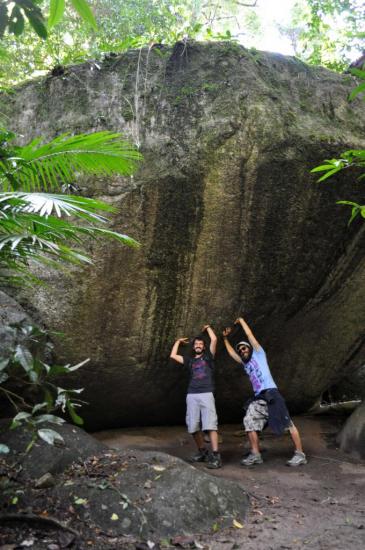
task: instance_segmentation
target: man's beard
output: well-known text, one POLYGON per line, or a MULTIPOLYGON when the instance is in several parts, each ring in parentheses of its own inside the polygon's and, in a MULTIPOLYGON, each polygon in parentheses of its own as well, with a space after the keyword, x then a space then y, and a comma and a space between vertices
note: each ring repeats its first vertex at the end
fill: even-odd
POLYGON ((250 352, 248 356, 246 357, 242 355, 241 356, 242 361, 246 364, 250 361, 253 353, 253 350, 250 350, 250 352))
POLYGON ((202 355, 204 351, 204 348, 203 348, 199 351, 198 351, 194 349, 193 352, 194 350, 194 355, 197 356, 202 355))

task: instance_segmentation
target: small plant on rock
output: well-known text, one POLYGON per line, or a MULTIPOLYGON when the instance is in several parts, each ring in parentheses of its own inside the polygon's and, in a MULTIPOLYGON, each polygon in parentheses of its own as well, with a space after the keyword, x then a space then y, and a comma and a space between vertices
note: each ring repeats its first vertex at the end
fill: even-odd
MULTIPOLYGON (((47 426, 49 424, 57 426, 65 422, 63 417, 67 412, 74 424, 83 425, 83 420, 76 411, 84 402, 78 398, 83 389, 65 389, 58 385, 58 380, 66 375, 75 371, 85 364, 89 359, 75 365, 50 365, 53 345, 46 330, 24 322, 7 326, 3 332, 4 340, 10 342, 2 347, 0 362, 0 394, 6 398, 12 410, 16 413, 12 420, 10 430, 22 426, 28 428, 31 434, 31 439, 27 447, 26 452, 30 450, 38 437, 50 444, 63 444, 63 438, 57 431, 47 426)), ((0 445, 0 452, 6 453, 10 449, 5 445, 0 445)))

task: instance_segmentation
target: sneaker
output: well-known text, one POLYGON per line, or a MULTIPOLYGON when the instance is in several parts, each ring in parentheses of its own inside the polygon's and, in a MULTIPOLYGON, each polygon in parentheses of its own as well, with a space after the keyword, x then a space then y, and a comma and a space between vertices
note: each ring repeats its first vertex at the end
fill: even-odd
POLYGON ((251 452, 247 457, 242 459, 240 462, 241 465, 246 466, 251 466, 255 464, 262 464, 263 462, 262 458, 260 453, 253 453, 251 452))
POLYGON ((217 469, 222 467, 222 463, 220 454, 218 453, 215 454, 211 453, 209 457, 208 463, 207 463, 206 467, 210 469, 217 469))
POLYGON ((193 463, 198 462, 208 462, 209 458, 209 454, 207 449, 202 449, 204 450, 200 450, 195 454, 190 457, 189 461, 193 463))
POLYGON ((300 465, 307 464, 307 461, 306 456, 303 452, 297 451, 296 450, 293 456, 290 460, 288 460, 286 464, 289 466, 295 467, 300 465))

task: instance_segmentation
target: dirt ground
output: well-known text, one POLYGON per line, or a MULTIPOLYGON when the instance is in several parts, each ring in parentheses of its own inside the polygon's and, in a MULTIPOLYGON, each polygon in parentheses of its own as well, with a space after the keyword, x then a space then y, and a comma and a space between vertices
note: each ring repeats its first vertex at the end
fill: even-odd
MULTIPOLYGON (((365 547, 365 462, 357 462, 337 449, 335 443, 335 435, 344 419, 337 416, 301 417, 293 419, 300 430, 309 464, 295 468, 287 467, 285 463, 292 453, 290 436, 277 437, 267 433, 262 439, 264 464, 246 468, 239 465, 239 460, 248 450, 247 441, 239 425, 224 425, 220 427, 223 468, 215 471, 208 470, 213 476, 221 476, 241 484, 250 495, 252 507, 246 522, 241 528, 233 528, 227 532, 198 537, 202 548, 213 550, 233 549, 258 550, 297 549, 301 548, 321 550, 359 550, 365 547)), ((191 439, 186 433, 184 427, 153 427, 105 431, 94 435, 109 446, 118 449, 132 448, 157 450, 187 459, 194 449, 191 439)), ((203 464, 198 464, 196 468, 205 468, 203 464)))

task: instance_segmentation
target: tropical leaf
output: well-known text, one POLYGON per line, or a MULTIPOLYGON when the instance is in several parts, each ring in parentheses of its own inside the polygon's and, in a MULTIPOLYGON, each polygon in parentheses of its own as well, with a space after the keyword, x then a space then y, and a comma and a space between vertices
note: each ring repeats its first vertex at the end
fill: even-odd
POLYGON ((21 189, 25 191, 36 190, 45 190, 59 188, 62 183, 72 183, 75 179, 75 174, 79 172, 108 176, 113 174, 130 175, 135 169, 138 162, 142 158, 140 153, 127 142, 121 139, 121 134, 106 131, 89 134, 81 134, 74 136, 64 134, 47 143, 43 144, 41 138, 37 138, 27 145, 22 147, 13 147, 14 155, 7 158, 5 162, 0 160, 0 178, 2 174, 4 190, 12 190, 21 189))
POLYGON ((47 443, 53 445, 56 443, 59 443, 64 444, 64 440, 62 436, 55 431, 51 429, 39 429, 37 432, 39 437, 47 443))
POLYGON ((65 7, 65 0, 51 0, 50 3, 50 12, 47 25, 49 30, 50 29, 59 23, 63 16, 65 7))
POLYGON ((51 267, 61 267, 65 263, 91 263, 91 259, 82 251, 84 240, 96 239, 108 237, 129 246, 136 247, 140 244, 126 235, 101 226, 110 222, 105 214, 115 213, 116 209, 105 203, 95 199, 68 194, 59 195, 43 191, 55 188, 72 187, 75 175, 81 172, 109 176, 115 173, 124 175, 132 173, 141 157, 140 153, 128 143, 122 140, 120 133, 104 132, 71 136, 66 133, 45 144, 41 137, 22 147, 11 145, 16 136, 5 129, 0 129, 0 185, 4 189, 0 194, 0 282, 5 281, 11 284, 27 284, 40 282, 29 269, 29 261, 47 265, 51 267))
POLYGON ((38 193, 7 192, 0 194, 0 267, 15 269, 21 272, 19 282, 24 273, 23 266, 28 265, 29 260, 55 267, 64 262, 76 264, 91 263, 91 259, 79 249, 85 238, 89 239, 110 238, 131 247, 138 247, 139 243, 128 236, 99 226, 108 222, 107 218, 97 213, 98 209, 114 213, 114 208, 97 200, 84 197, 38 193), (80 225, 63 218, 66 216, 82 220, 80 225))
POLYGON ((92 11, 86 0, 71 0, 71 4, 72 4, 74 8, 83 20, 90 24, 94 30, 97 30, 97 25, 92 11))

